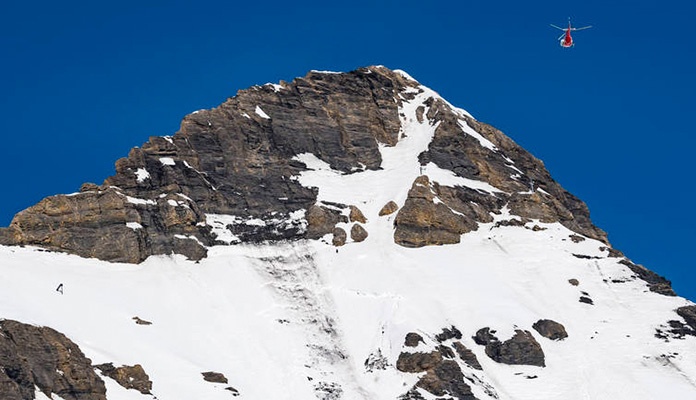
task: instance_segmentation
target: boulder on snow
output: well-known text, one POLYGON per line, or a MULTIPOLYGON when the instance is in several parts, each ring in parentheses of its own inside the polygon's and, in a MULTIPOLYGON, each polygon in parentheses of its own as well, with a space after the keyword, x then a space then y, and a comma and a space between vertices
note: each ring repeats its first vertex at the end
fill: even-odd
POLYGON ((398 210, 398 206, 394 201, 390 201, 384 205, 380 210, 378 214, 380 216, 389 215, 393 213, 398 210))
POLYGON ((208 382, 219 383, 227 384, 228 383, 228 379, 226 378, 224 374, 217 372, 212 371, 208 371, 206 372, 202 372, 203 379, 208 382))
POLYGON ((347 234, 344 229, 337 227, 336 226, 333 230, 332 234, 333 234, 332 244, 337 247, 343 246, 346 242, 347 238, 347 234))
POLYGON ((568 336, 564 326, 561 324, 552 320, 546 319, 540 319, 531 326, 541 335, 549 339, 554 340, 561 340, 567 338, 568 336))
POLYGON ((367 223, 367 219, 366 218, 362 212, 358 207, 351 205, 350 207, 349 205, 350 210, 349 215, 349 221, 352 222, 367 223))
POLYGON ((361 242, 365 240, 368 236, 368 232, 359 224, 358 225, 357 223, 352 226, 350 234, 351 235, 351 239, 356 242, 361 242))

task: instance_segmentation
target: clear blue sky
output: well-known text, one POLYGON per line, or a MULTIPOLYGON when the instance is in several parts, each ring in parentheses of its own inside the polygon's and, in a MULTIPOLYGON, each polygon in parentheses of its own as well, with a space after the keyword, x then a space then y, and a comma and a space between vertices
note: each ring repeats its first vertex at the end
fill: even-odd
POLYGON ((214 107, 239 90, 255 84, 294 79, 311 69, 344 71, 375 64, 404 70, 480 120, 496 126, 543 161, 558 182, 589 204, 594 222, 608 232, 611 243, 637 263, 643 264, 670 279, 678 293, 696 301, 696 215, 692 203, 695 192, 692 170, 694 146, 693 109, 696 104, 696 29, 693 21, 696 2, 678 1, 456 1, 286 2, 181 1, 56 2, 40 1, 4 3, 0 17, 0 111, 2 134, 0 226, 7 226, 15 213, 52 194, 75 192, 83 182, 99 183, 114 172, 114 162, 150 136, 174 134, 183 116, 197 109, 214 107), (577 25, 591 24, 595 28, 575 33, 576 48, 562 49, 556 41, 559 33, 548 24, 564 25, 570 16, 577 25))

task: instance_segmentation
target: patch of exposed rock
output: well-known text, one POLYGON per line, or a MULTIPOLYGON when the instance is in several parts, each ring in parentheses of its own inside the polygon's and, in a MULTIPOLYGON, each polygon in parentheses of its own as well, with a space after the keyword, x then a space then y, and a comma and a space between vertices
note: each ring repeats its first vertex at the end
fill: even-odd
POLYGON ((406 247, 420 247, 430 245, 438 245, 459 243, 461 235, 474 230, 478 228, 477 220, 491 222, 492 218, 488 212, 476 203, 462 201, 457 195, 457 189, 439 185, 435 182, 431 182, 427 176, 421 175, 414 182, 409 192, 404 205, 399 211, 394 222, 395 227, 394 238, 395 242, 406 247))
POLYGON ((472 368, 479 370, 483 369, 476 355, 468 348, 459 341, 456 341, 452 343, 455 350, 461 359, 468 365, 472 368))
POLYGON ((692 329, 696 331, 696 305, 691 305, 689 306, 685 306, 677 308, 676 313, 683 318, 686 322, 692 329))
POLYGON ((368 236, 368 232, 359 224, 354 224, 351 228, 351 230, 350 235, 352 240, 356 242, 361 242, 365 240, 368 236))
POLYGON ((138 364, 131 366, 124 365, 119 367, 114 367, 113 363, 107 363, 94 366, 101 371, 103 375, 115 380, 118 384, 127 389, 133 389, 138 391, 143 394, 150 394, 152 389, 152 382, 149 377, 140 364, 138 364))
POLYGON ((355 206, 351 205, 352 206, 349 206, 350 211, 349 214, 349 218, 350 222, 358 222, 363 224, 368 222, 366 218, 360 209, 355 206))
POLYGON ((50 399, 54 395, 66 400, 106 400, 106 391, 104 383, 94 371, 90 361, 82 352, 78 346, 62 334, 48 327, 39 327, 10 320, 1 320, 0 326, 0 396, 4 400, 33 400, 36 387, 50 399))
POLYGON ((529 331, 516 329, 512 338, 502 342, 493 334, 496 332, 487 327, 479 330, 473 338, 477 344, 484 345, 486 354, 493 360, 500 363, 515 365, 529 365, 545 367, 545 356, 541 347, 529 331))
POLYGON ((333 234, 332 243, 334 246, 338 247, 343 246, 346 242, 347 238, 347 234, 344 229, 337 227, 335 229, 334 227, 332 234, 333 234))
POLYGON ((212 371, 202 372, 203 379, 208 382, 219 383, 227 384, 228 380, 224 374, 217 372, 212 371))
POLYGON ((547 319, 540 319, 531 326, 542 336, 552 340, 561 340, 569 337, 563 325, 555 321, 547 319))
POLYGON ((462 333, 454 326, 452 326, 448 328, 443 328, 442 332, 436 335, 436 340, 439 342, 443 342, 452 339, 461 339, 462 337, 462 333))
POLYGON ((307 211, 305 215, 308 224, 306 234, 307 238, 312 239, 318 239, 329 233, 333 233, 336 224, 343 222, 348 222, 347 218, 341 212, 343 205, 336 205, 330 208, 325 206, 317 205, 312 205, 307 211))
POLYGON ((392 214, 398 210, 398 206, 394 201, 390 201, 384 205, 380 210, 378 214, 380 216, 388 215, 392 214))
POLYGON ((649 290, 656 293, 668 296, 676 296, 676 295, 671 286, 671 282, 665 278, 646 268, 644 266, 635 264, 624 258, 618 262, 626 266, 641 279, 646 282, 647 282, 649 290))
POLYGON ((411 332, 406 335, 404 345, 408 347, 417 347, 420 343, 424 343, 423 337, 419 334, 414 332, 411 332))
POLYGON ((448 395, 461 400, 471 400, 476 399, 472 392, 470 387, 464 381, 464 376, 459 366, 456 361, 445 359, 439 351, 434 351, 430 353, 401 353, 397 361, 396 367, 400 372, 417 373, 426 372, 416 384, 416 387, 424 390, 436 396, 443 396, 448 395))
MULTIPOLYGON (((449 396, 449 398, 472 400, 477 398, 473 395, 471 388, 466 382, 471 381, 482 386, 483 390, 497 398, 493 388, 474 375, 465 377, 456 355, 469 367, 476 370, 482 369, 475 355, 460 342, 456 340, 462 337, 461 333, 456 327, 452 326, 441 331, 435 338, 436 342, 432 343, 433 350, 429 352, 413 352, 405 351, 400 354, 396 364, 397 370, 408 373, 417 373, 421 374, 419 379, 415 386, 398 398, 403 399, 420 399, 425 398, 419 393, 419 389, 435 396, 449 396)), ((415 332, 411 332, 406 335, 404 346, 413 348, 425 343, 423 337, 415 332)))

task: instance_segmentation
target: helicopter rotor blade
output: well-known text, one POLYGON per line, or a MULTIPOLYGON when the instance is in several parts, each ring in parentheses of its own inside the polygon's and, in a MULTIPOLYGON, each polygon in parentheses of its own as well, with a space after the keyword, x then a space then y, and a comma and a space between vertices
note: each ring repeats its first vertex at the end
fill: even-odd
POLYGON ((592 26, 584 26, 586 27, 575 28, 571 28, 572 31, 576 31, 581 30, 592 28, 592 26))
POLYGON ((563 28, 562 28, 553 24, 551 24, 549 25, 557 29, 564 31, 567 29, 563 28))

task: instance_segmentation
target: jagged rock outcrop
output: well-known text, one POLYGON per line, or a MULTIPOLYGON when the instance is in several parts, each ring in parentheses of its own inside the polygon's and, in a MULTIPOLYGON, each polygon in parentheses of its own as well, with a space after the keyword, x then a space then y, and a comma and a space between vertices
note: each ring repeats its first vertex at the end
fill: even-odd
POLYGON ((529 331, 516 329, 512 338, 502 342, 494 335, 495 332, 486 327, 478 330, 473 338, 477 344, 484 345, 486 354, 493 360, 500 363, 515 365, 528 365, 545 367, 545 356, 541 347, 529 331))
POLYGON ((118 384, 127 389, 133 389, 138 391, 143 394, 150 394, 152 389, 152 382, 148 375, 140 364, 138 364, 131 366, 124 365, 116 368, 112 363, 107 363, 94 366, 101 371, 103 375, 115 380, 118 384))
POLYGON ((394 238, 396 243, 408 247, 420 247, 428 245, 438 245, 458 243, 462 234, 477 229, 477 217, 488 222, 492 221, 491 215, 479 206, 469 203, 462 202, 457 198, 456 189, 442 186, 435 182, 431 183, 425 174, 416 179, 403 206, 399 211, 394 222, 395 227, 394 238))
POLYGON ((676 313, 683 318, 690 327, 696 332, 696 305, 692 305, 688 306, 679 307, 676 311, 676 313))
MULTIPOLYGON (((462 339, 462 333, 454 326, 443 328, 441 333, 435 335, 435 342, 428 342, 434 349, 429 352, 415 352, 405 351, 400 354, 396 363, 397 370, 407 373, 420 373, 420 378, 413 388, 399 398, 402 399, 416 399, 423 398, 418 390, 423 390, 435 396, 449 396, 456 399, 465 400, 472 400, 476 399, 472 392, 471 388, 467 382, 475 383, 470 376, 465 377, 462 368, 456 358, 457 354, 464 363, 463 367, 481 371, 482 368, 474 353, 456 339, 462 339)), ((427 345, 423 337, 419 333, 411 332, 406 335, 404 346, 413 348, 422 345, 427 345)), ((477 383, 486 388, 489 386, 474 375, 477 383)), ((490 387, 491 394, 496 392, 490 387)))
POLYGON ((448 395, 460 400, 472 400, 477 398, 472 393, 470 387, 464 381, 464 376, 459 366, 455 361, 443 358, 442 354, 438 351, 434 351, 430 353, 401 353, 397 361, 396 367, 399 371, 411 373, 425 373, 416 384, 416 387, 423 389, 436 396, 443 396, 448 395))
POLYGON ((65 400, 106 400, 106 391, 104 383, 96 374, 89 359, 84 355, 78 346, 62 334, 48 327, 38 327, 11 320, 0 320, 0 398, 4 400, 33 400, 36 388, 50 398, 54 394, 65 400))
POLYGON ((402 88, 417 85, 403 76, 380 66, 344 74, 310 73, 289 83, 253 87, 239 92, 217 108, 196 112, 185 117, 178 132, 173 137, 153 137, 141 147, 132 149, 128 157, 116 161, 116 174, 106 179, 102 185, 86 185, 80 193, 50 197, 16 215, 9 227, 0 233, 0 244, 32 244, 110 261, 139 262, 153 254, 179 253, 195 260, 205 256, 205 247, 216 243, 206 223, 206 214, 235 215, 239 220, 235 235, 245 242, 306 237, 306 227, 295 219, 293 213, 309 209, 316 201, 316 190, 302 186, 293 177, 306 168, 304 164, 292 159, 296 154, 311 153, 330 164, 333 169, 346 173, 379 168, 382 159, 377 144, 395 145, 400 126, 396 99, 402 88))

